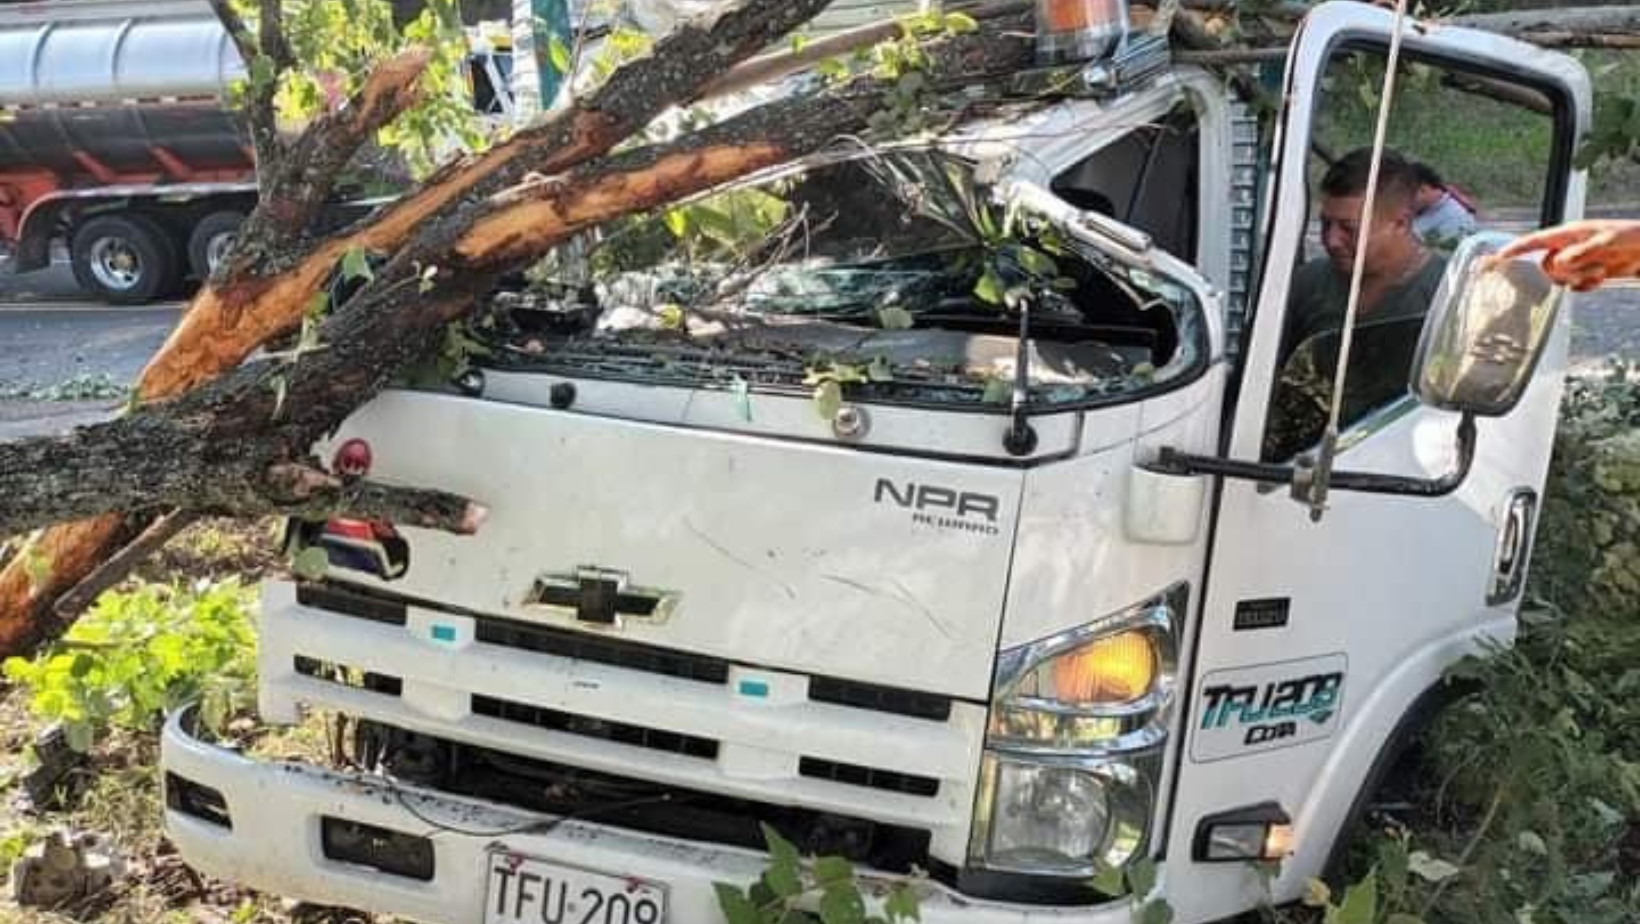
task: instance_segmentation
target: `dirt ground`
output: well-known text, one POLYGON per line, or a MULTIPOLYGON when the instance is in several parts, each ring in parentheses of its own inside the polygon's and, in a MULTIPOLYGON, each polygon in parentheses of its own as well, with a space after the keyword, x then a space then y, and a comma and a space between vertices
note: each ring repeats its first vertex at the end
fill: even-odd
MULTIPOLYGON (((24 845, 54 830, 97 834, 114 843, 126 869, 112 888, 89 899, 51 910, 20 908, 12 901, 9 863, 0 872, 0 924, 306 924, 374 924, 374 919, 351 912, 302 906, 199 876, 182 862, 163 835, 157 735, 117 731, 98 743, 80 764, 71 769, 41 806, 30 802, 22 784, 40 724, 29 712, 27 692, 16 688, 0 688, 0 854, 9 859, 24 845)), ((206 520, 192 526, 139 568, 133 580, 189 583, 237 576, 251 583, 279 568, 275 521, 206 520)), ((321 719, 293 730, 266 729, 246 720, 234 726, 248 746, 284 753, 320 755, 325 735, 321 719)))

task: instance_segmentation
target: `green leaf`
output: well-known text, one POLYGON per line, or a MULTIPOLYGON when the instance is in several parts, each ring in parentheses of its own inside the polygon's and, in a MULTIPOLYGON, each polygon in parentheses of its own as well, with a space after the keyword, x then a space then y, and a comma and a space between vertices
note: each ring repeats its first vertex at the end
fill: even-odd
POLYGON ((813 395, 813 401, 817 414, 828 423, 834 419, 841 407, 842 401, 842 392, 840 384, 836 380, 829 379, 818 384, 815 388, 813 395))
POLYGON ((1017 254, 1021 267, 1034 276, 1045 278, 1050 278, 1058 276, 1058 269, 1055 261, 1043 253, 1033 248, 1021 246, 1018 250, 1017 254))
POLYGON ((666 211, 663 218, 666 227, 675 237, 681 239, 685 237, 689 229, 689 217, 686 209, 679 208, 666 211))
POLYGON ((1384 924, 1426 924, 1423 918, 1413 914, 1402 912, 1397 912, 1389 915, 1384 924))
POLYGON ((884 902, 883 911, 890 922, 907 921, 920 921, 920 902, 916 893, 910 885, 901 884, 894 887, 888 894, 884 902))
POLYGON ((1549 852, 1548 847, 1541 836, 1530 830, 1523 830, 1517 836, 1517 844, 1523 851, 1539 856, 1547 856, 1549 852))
POLYGON ((354 247, 346 251, 342 259, 341 268, 342 275, 345 280, 350 281, 361 279, 367 281, 374 280, 374 273, 370 266, 366 253, 362 248, 354 247))
POLYGON ((1000 378, 992 378, 987 381, 981 399, 984 404, 1008 404, 1012 399, 1012 383, 1006 379, 1000 378))
POLYGON ((77 753, 87 753, 93 745, 95 736, 93 727, 87 722, 81 721, 71 721, 64 724, 65 739, 70 749, 77 753))
POLYGON ((1140 909, 1137 916, 1139 924, 1171 924, 1174 918, 1174 911, 1169 903, 1162 900, 1147 901, 1140 909))
POLYGON ((323 547, 313 546, 301 550, 295 557, 292 563, 292 571, 300 578, 310 581, 322 580, 328 571, 329 563, 328 553, 323 547))
POLYGON ((845 858, 838 856, 824 856, 816 859, 814 866, 814 872, 816 880, 822 887, 842 883, 848 883, 853 881, 854 873, 851 863, 845 858))
POLYGON ((1118 867, 1105 867, 1093 879, 1091 883, 1092 887, 1106 895, 1117 896, 1125 893, 1125 880, 1123 868, 1118 867))
POLYGON ((962 34, 976 32, 979 28, 977 21, 972 17, 964 13, 958 12, 952 12, 944 16, 944 29, 951 34, 962 34))
POLYGON ((760 924, 760 917, 757 907, 740 888, 724 883, 714 883, 713 887, 719 906, 728 924, 760 924))
POLYGON ((914 326, 914 317, 908 310, 903 307, 895 305, 881 308, 877 311, 879 327, 889 330, 900 330, 909 329, 914 326))
POLYGON ((993 268, 987 266, 984 272, 974 286, 973 292, 976 297, 989 304, 996 305, 1002 305, 1006 287, 1003 281, 993 268))
POLYGON ((1378 853, 1378 869, 1380 878, 1389 894, 1398 893, 1405 888, 1409 869, 1409 860, 1406 844, 1400 839, 1388 838, 1380 845, 1378 853))
POLYGON ((273 83, 275 76, 275 67, 271 58, 260 54, 253 58, 249 68, 249 82, 252 90, 259 90, 273 83))
POLYGON ((30 547, 23 553, 25 570, 32 588, 40 589, 49 585, 53 574, 53 563, 51 557, 39 549, 30 547))
POLYGON ((1375 873, 1369 873, 1365 878, 1347 888, 1342 903, 1335 908, 1329 908, 1326 917, 1326 924, 1374 924, 1377 915, 1378 887, 1375 873))
POLYGON ((1438 883, 1456 875, 1461 871, 1458 867, 1446 861, 1434 857, 1423 851, 1415 851, 1409 855, 1409 867, 1412 873, 1431 883, 1438 883))
POLYGON ((558 34, 553 34, 549 37, 548 46, 548 51, 550 63, 559 74, 568 74, 572 66, 572 52, 558 34))
POLYGON ((771 861, 770 868, 764 878, 776 895, 784 899, 802 891, 800 868, 800 859, 797 849, 771 826, 766 823, 760 823, 771 861))
POLYGON ((815 65, 815 71, 829 82, 839 81, 849 77, 851 73, 848 63, 843 59, 835 57, 822 60, 815 65))
POLYGON ((1128 868, 1126 878, 1129 887, 1134 896, 1142 899, 1148 896, 1155 888, 1158 876, 1157 864, 1151 859, 1147 857, 1133 862, 1128 868))
POLYGON ((826 889, 823 893, 819 905, 820 918, 823 924, 863 924, 865 917, 865 904, 859 891, 850 881, 826 889))
POLYGON ((891 364, 885 356, 877 356, 866 366, 866 377, 870 382, 883 383, 894 381, 894 373, 891 364))

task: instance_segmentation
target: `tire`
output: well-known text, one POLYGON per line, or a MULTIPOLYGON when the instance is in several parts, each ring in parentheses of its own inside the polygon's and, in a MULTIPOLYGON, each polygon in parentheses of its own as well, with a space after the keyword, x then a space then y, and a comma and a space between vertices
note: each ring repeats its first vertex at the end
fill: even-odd
POLYGON ((84 290, 114 304, 144 304, 167 292, 176 284, 181 272, 181 263, 175 244, 159 224, 142 214, 120 213, 93 217, 76 228, 71 238, 71 262, 74 276, 84 290))
POLYGON ((225 210, 208 214, 197 223, 189 234, 186 247, 191 274, 202 281, 208 279, 216 261, 221 258, 232 244, 233 237, 246 217, 239 211, 225 210))

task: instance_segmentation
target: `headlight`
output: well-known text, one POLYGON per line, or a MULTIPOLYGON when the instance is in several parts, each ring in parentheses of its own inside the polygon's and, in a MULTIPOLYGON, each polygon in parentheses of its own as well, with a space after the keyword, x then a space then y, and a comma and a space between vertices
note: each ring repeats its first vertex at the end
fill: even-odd
POLYGON ((1005 651, 998 658, 988 742, 993 747, 1079 755, 1147 747, 1164 735, 1175 682, 1178 623, 1185 604, 1185 589, 1182 584, 1138 606, 1053 637, 1005 651))
POLYGON ((1137 761, 1103 761, 1048 763, 1012 760, 1000 755, 987 755, 981 776, 980 811, 970 852, 973 864, 990 870, 1054 876, 1091 876, 1101 869, 1126 863, 1143 846, 1153 807, 1152 779, 1161 762, 1159 752, 1137 761))
POLYGON ((1180 584, 1141 604, 1058 635, 1003 652, 999 657, 969 855, 970 869, 1048 877, 1089 877, 1104 869, 1123 866, 1144 848, 1152 824, 1174 694, 1179 630, 1188 600, 1188 586, 1180 584))

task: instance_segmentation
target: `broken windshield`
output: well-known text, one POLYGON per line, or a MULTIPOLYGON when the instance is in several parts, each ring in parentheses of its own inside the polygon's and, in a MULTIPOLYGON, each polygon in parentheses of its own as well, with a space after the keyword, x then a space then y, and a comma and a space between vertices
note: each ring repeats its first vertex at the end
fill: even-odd
POLYGON ((835 382, 862 400, 1000 403, 1008 399, 1022 355, 1027 364, 1029 405, 1054 405, 1127 396, 1173 382, 1199 366, 1206 352, 1198 305, 1189 290, 1123 264, 1071 239, 1045 219, 994 204, 969 162, 936 149, 865 153, 795 166, 670 209, 603 229, 597 239, 556 254, 529 289, 498 295, 491 326, 502 335, 493 360, 501 365, 676 384, 808 388, 835 382), (1022 352, 1018 335, 1027 314, 1030 334, 1022 352))

